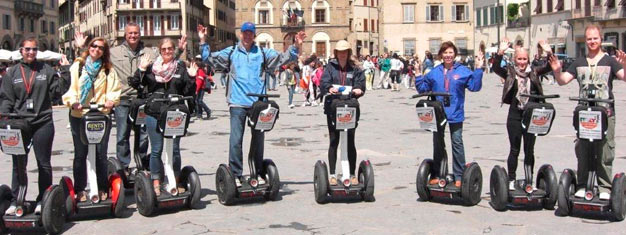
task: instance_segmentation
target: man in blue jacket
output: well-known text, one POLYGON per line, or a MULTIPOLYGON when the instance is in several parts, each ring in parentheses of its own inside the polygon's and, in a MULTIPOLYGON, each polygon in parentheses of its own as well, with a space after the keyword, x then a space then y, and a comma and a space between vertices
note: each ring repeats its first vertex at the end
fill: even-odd
MULTIPOLYGON (((247 96, 248 93, 265 93, 265 75, 268 71, 272 72, 284 64, 297 61, 301 47, 306 35, 302 30, 295 37, 295 43, 289 47, 286 52, 280 53, 272 49, 258 47, 254 42, 256 29, 254 24, 250 22, 244 22, 241 27, 240 42, 236 45, 211 54, 209 45, 205 43, 206 27, 198 25, 198 34, 201 40, 200 47, 203 62, 208 63, 211 67, 228 71, 227 78, 227 101, 229 105, 230 118, 229 165, 236 178, 237 187, 241 185, 242 167, 242 145, 247 111, 258 98, 247 96)), ((252 135, 257 135, 256 142, 250 145, 257 145, 255 157, 263 159, 264 145, 264 133, 252 129, 252 135)), ((258 179, 262 183, 265 179, 258 179)))
MULTIPOLYGON (((475 62, 475 66, 476 70, 472 71, 467 67, 455 62, 454 59, 458 53, 456 46, 450 41, 442 43, 438 56, 443 59, 443 63, 433 68, 430 72, 423 76, 418 74, 416 81, 416 89, 418 93, 422 93, 431 91, 436 92, 445 92, 450 93, 451 97, 436 97, 443 104, 450 130, 453 156, 453 170, 456 187, 461 187, 461 179, 465 165, 465 156, 462 135, 463 121, 465 120, 464 113, 465 93, 466 87, 469 91, 476 92, 482 88, 482 79, 483 73, 482 69, 483 61, 482 56, 478 57, 475 62)), ((434 154, 433 175, 439 175, 440 164, 445 154, 445 147, 444 143, 439 143, 441 138, 437 138, 433 134, 434 146, 434 154)), ((429 184, 437 184, 439 179, 435 177, 429 181, 429 184)))

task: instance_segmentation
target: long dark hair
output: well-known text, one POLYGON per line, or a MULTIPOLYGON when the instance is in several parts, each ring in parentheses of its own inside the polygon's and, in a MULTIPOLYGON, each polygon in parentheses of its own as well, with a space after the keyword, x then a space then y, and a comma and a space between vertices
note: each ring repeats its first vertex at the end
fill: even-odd
MULTIPOLYGON (((101 56, 102 62, 102 67, 108 74, 108 71, 112 68, 112 64, 110 60, 110 50, 109 45, 106 39, 101 37, 96 37, 89 42, 88 47, 90 47, 94 42, 99 41, 103 42, 104 44, 104 48, 102 58, 101 56)), ((81 65, 84 65, 89 55, 89 50, 87 50, 82 53, 80 57, 76 59, 81 65)))

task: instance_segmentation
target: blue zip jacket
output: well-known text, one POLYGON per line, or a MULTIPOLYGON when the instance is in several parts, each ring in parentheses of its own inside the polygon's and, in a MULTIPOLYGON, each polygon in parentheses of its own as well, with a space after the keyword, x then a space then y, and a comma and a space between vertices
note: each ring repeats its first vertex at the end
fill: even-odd
POLYGON ((264 94, 265 90, 263 89, 265 76, 261 76, 262 65, 264 61, 263 54, 265 54, 266 72, 274 71, 280 66, 297 60, 298 56, 298 50, 294 45, 290 46, 287 52, 280 53, 272 49, 264 48, 262 52, 258 46, 254 45, 251 47, 250 51, 246 51, 242 44, 240 42, 235 46, 231 46, 217 52, 211 53, 209 45, 205 44, 200 45, 200 49, 203 62, 207 63, 212 67, 219 70, 225 70, 231 60, 228 77, 230 81, 227 97, 227 101, 230 106, 241 107, 251 107, 253 103, 259 99, 256 97, 247 96, 248 93, 255 93, 264 94), (229 55, 233 49, 235 50, 229 57, 229 55))
MULTIPOLYGON (((446 113, 448 123, 460 123, 465 120, 464 111, 465 91, 466 87, 469 91, 476 92, 482 88, 482 81, 483 73, 482 69, 477 69, 473 71, 466 67, 458 63, 455 63, 452 70, 446 74, 449 80, 449 93, 451 94, 449 106, 444 108, 446 113)), ((423 93, 431 91, 438 92, 446 92, 444 76, 444 67, 442 63, 431 70, 428 74, 417 77, 415 83, 418 93, 423 93)), ((443 97, 437 97, 437 99, 443 103, 443 97)))

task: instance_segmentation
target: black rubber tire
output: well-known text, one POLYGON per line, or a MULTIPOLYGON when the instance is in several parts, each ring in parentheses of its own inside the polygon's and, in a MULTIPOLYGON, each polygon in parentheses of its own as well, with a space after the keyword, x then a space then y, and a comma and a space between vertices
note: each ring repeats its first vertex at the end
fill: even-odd
POLYGON ((554 210, 557 201, 558 195, 558 183, 555 172, 551 165, 547 164, 543 164, 540 168, 537 175, 536 183, 538 188, 543 190, 547 193, 546 197, 542 202, 542 208, 549 210, 554 210))
POLYGON ((191 193, 188 199, 188 208, 193 209, 200 209, 201 191, 201 182, 199 178, 199 176, 195 170, 193 170, 188 174, 187 179, 186 186, 187 184, 187 189, 191 193))
POLYGON ((375 184, 375 179, 374 175, 373 168, 369 161, 364 161, 360 162, 358 173, 359 180, 364 186, 363 191, 361 194, 362 200, 363 200, 367 202, 374 202, 375 200, 374 194, 375 184))
POLYGON ((0 234, 4 234, 8 231, 7 230, 4 224, 4 220, 3 220, 2 216, 9 206, 12 198, 11 190, 9 186, 2 184, 4 185, 0 185, 0 234))
POLYGON ((472 161, 467 167, 463 174, 462 180, 461 193, 465 206, 473 206, 477 204, 481 201, 482 183, 482 173, 480 168, 478 164, 472 161))
POLYGON ((70 190, 73 190, 73 183, 71 179, 67 176, 63 176, 59 183, 60 186, 63 190, 64 195, 65 199, 65 207, 64 205, 65 210, 66 210, 64 214, 66 217, 66 221, 69 221, 74 214, 74 204, 75 198, 73 198, 70 194, 70 190))
POLYGON ((558 200, 557 198, 558 207, 555 214, 559 216, 567 216, 571 215, 573 211, 571 203, 569 198, 575 191, 576 180, 573 171, 570 169, 565 169, 561 175, 559 180, 558 191, 558 200))
POLYGON ((314 170, 314 180, 313 178, 314 187, 315 201, 319 204, 323 204, 327 203, 329 199, 328 192, 329 188, 328 187, 329 183, 328 178, 328 171, 325 162, 318 160, 315 165, 314 170))
POLYGON ((623 221, 626 215, 626 180, 623 172, 617 174, 614 178, 612 183, 611 200, 611 208, 614 221, 623 221))
POLYGON ((218 201, 223 205, 232 205, 235 200, 235 196, 237 192, 235 180, 229 168, 226 165, 222 164, 218 168, 216 174, 216 189, 218 196, 218 201))
POLYGON ((107 169, 107 176, 110 176, 114 173, 118 173, 123 181, 125 186, 127 187, 131 187, 132 189, 132 185, 129 184, 127 177, 125 174, 124 169, 120 161, 115 157, 110 157, 106 160, 108 160, 107 169))
POLYGON ((508 177, 505 169, 498 165, 496 165, 492 170, 490 176, 490 190, 491 206, 497 211, 506 211, 507 209, 509 195, 508 184, 508 177))
MULTIPOLYGON (((123 213, 126 209, 125 190, 125 183, 123 179, 124 178, 120 178, 122 179, 120 183, 120 191, 118 195, 117 202, 113 211, 113 216, 119 218, 123 217, 123 213)), ((113 187, 112 182, 110 182, 111 184, 111 188, 113 187)))
POLYGON ((65 201, 65 196, 62 188, 58 185, 54 185, 44 194, 47 194, 42 202, 42 223, 45 230, 48 234, 58 234, 62 232, 64 227, 66 217, 65 214, 66 212, 64 207, 65 201))
POLYGON ((149 216, 154 212, 155 206, 156 195, 153 188, 152 183, 148 175, 144 172, 139 172, 136 178, 134 187, 136 204, 137 204, 137 209, 140 214, 144 216, 149 216))
POLYGON ((431 168, 432 170, 433 160, 431 159, 424 159, 420 165, 417 172, 416 181, 416 187, 419 198, 423 201, 429 201, 431 197, 430 196, 430 192, 427 186, 428 186, 428 182, 432 173, 431 168))
POLYGON ((263 173, 264 171, 266 175, 265 177, 268 184, 269 182, 269 187, 267 191, 264 196, 265 200, 275 201, 277 200, 279 195, 279 191, 281 186, 280 178, 278 170, 275 164, 272 160, 266 158, 263 162, 263 173))

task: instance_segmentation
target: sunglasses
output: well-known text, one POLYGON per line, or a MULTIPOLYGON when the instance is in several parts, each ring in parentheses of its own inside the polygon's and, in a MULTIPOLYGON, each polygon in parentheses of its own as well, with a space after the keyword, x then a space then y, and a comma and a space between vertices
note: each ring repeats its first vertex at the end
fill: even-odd
POLYGON ((159 50, 164 51, 174 51, 174 48, 172 47, 165 47, 167 48, 162 48, 159 50))
POLYGON ((91 45, 90 46, 90 47, 95 49, 96 48, 102 51, 106 50, 105 49, 105 47, 103 46, 101 46, 93 44, 91 45))
POLYGON ((33 51, 37 52, 38 50, 38 48, 36 47, 23 47, 22 49, 25 51, 33 51))

